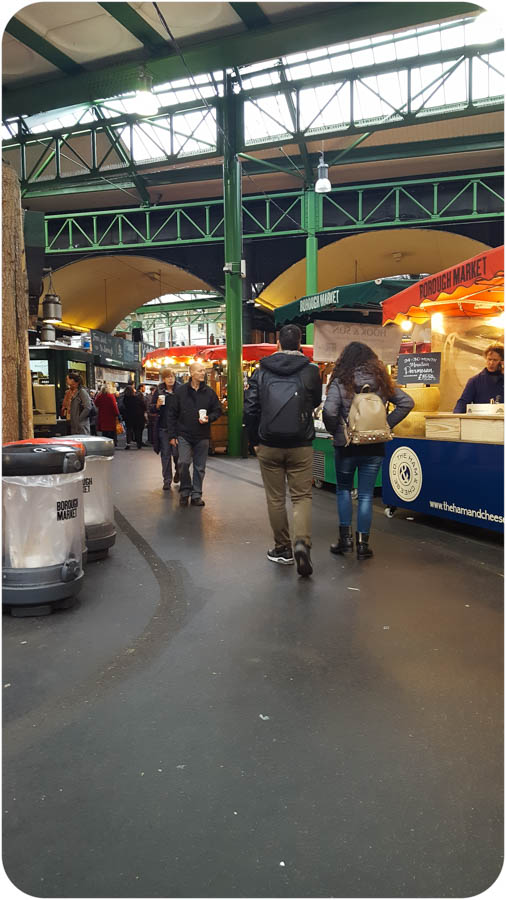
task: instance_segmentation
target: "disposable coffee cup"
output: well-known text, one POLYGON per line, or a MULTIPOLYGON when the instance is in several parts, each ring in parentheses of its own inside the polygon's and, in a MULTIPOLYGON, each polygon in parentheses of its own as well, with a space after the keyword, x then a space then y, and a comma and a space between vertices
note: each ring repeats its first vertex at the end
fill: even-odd
POLYGON ((205 419, 207 416, 207 410, 205 409, 200 409, 199 412, 199 419, 205 419))
POLYGON ((159 396, 160 404, 163 405, 165 404, 165 394, 160 394, 159 396))

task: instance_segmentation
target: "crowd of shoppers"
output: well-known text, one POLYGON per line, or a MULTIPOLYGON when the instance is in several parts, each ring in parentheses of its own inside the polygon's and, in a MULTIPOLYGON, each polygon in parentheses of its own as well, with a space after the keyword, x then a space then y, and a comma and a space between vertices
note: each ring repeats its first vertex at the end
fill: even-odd
MULTIPOLYGON (((276 352, 264 358, 248 382, 244 398, 244 421, 252 448, 259 461, 274 544, 266 555, 275 564, 295 565, 301 578, 312 575, 311 532, 314 422, 312 413, 322 403, 322 385, 318 367, 307 359, 301 349, 301 330, 292 323, 281 328, 276 352), (290 526, 286 503, 287 488, 291 499, 294 523, 290 526)), ((339 535, 329 552, 339 556, 353 552, 352 497, 354 477, 357 472, 358 496, 355 538, 357 559, 361 561, 374 556, 369 544, 374 488, 391 430, 413 409, 413 398, 396 386, 382 361, 368 345, 354 341, 345 347, 335 363, 327 389, 322 419, 333 440, 335 452, 336 486, 339 535)), ((202 493, 210 441, 210 426, 224 412, 216 394, 205 382, 205 366, 197 362, 190 365, 188 381, 180 385, 172 368, 161 368, 161 382, 148 393, 145 386, 128 385, 118 399, 105 384, 95 398, 98 431, 115 439, 121 419, 126 429, 126 450, 133 439, 139 449, 143 448, 143 429, 148 426, 148 440, 161 458, 162 488, 166 492, 179 483, 179 506, 205 506, 202 493)), ((71 374, 61 411, 70 419, 74 433, 85 433, 91 402, 78 377, 71 374)))

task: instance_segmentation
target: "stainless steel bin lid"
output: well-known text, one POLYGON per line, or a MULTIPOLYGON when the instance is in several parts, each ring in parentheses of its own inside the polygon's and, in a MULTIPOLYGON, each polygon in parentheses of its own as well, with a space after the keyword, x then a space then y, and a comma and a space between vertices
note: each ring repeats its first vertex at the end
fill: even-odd
POLYGON ((112 438, 92 435, 83 435, 76 434, 67 436, 69 440, 78 441, 85 445, 87 456, 98 456, 109 457, 114 455, 114 442, 112 438))

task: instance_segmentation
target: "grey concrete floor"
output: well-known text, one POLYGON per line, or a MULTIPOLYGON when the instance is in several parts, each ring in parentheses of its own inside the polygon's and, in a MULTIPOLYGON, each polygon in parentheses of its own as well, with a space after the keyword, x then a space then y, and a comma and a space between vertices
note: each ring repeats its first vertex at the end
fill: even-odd
POLYGON ((206 508, 179 508, 177 492, 162 493, 159 460, 149 449, 117 454, 113 464, 118 537, 109 559, 89 565, 79 602, 73 609, 38 618, 3 618, 3 812, 4 871, 18 889, 39 897, 462 897, 484 892, 500 874, 503 845, 503 551, 500 541, 488 533, 461 529, 401 511, 387 520, 377 499, 371 538, 376 557, 363 563, 332 557, 327 548, 337 531, 335 497, 329 490, 313 491, 314 577, 300 581, 293 567, 276 567, 264 555, 271 542, 257 461, 210 457, 205 484, 206 508))

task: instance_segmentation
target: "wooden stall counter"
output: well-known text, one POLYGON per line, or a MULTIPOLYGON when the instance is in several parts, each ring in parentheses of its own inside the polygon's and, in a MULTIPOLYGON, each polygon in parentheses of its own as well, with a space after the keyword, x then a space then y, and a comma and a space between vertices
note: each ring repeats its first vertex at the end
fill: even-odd
POLYGON ((440 413, 425 413, 425 437, 434 440, 463 441, 476 443, 499 444, 504 444, 504 413, 490 414, 479 414, 439 412, 440 413))

